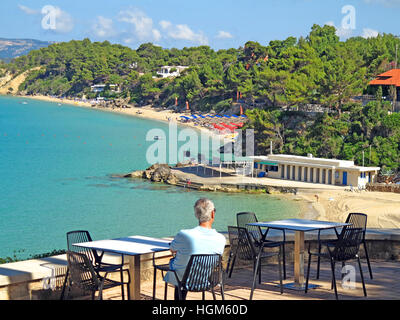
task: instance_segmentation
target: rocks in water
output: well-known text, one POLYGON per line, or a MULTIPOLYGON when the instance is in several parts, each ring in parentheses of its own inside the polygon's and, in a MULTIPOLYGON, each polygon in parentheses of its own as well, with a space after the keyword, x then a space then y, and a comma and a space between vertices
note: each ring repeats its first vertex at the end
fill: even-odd
POLYGON ((153 182, 157 182, 170 184, 175 185, 179 182, 179 178, 174 175, 171 170, 170 166, 166 164, 154 164, 145 170, 141 170, 135 171, 124 176, 128 178, 141 178, 149 180, 153 182))

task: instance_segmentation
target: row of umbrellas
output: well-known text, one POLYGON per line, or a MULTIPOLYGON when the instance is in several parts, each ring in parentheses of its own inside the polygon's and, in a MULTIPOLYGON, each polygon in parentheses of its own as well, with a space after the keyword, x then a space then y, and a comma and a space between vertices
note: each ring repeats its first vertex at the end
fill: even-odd
POLYGON ((207 118, 238 118, 242 117, 243 118, 247 118, 247 116, 243 114, 239 116, 237 115, 223 115, 225 116, 217 115, 205 115, 207 116, 201 115, 191 115, 191 117, 184 116, 180 116, 180 117, 185 119, 186 120, 192 120, 200 118, 204 119, 207 118))
POLYGON ((229 131, 233 133, 235 129, 236 130, 243 127, 244 123, 239 121, 248 117, 243 114, 239 116, 237 115, 223 115, 225 116, 217 115, 191 115, 191 117, 185 116, 181 116, 181 118, 187 121, 193 121, 198 123, 204 126, 210 127, 219 131, 224 132, 229 131), (220 122, 229 119, 230 119, 229 123, 220 122))

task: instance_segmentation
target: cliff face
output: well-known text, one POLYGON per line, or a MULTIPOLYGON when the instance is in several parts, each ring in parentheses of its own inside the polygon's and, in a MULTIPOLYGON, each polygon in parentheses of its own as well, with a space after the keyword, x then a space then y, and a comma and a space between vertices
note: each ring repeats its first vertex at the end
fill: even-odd
POLYGON ((32 50, 34 50, 46 47, 50 45, 55 42, 42 41, 30 39, 8 39, 0 38, 0 59, 5 61, 9 61, 14 58, 24 55, 28 54, 32 50))

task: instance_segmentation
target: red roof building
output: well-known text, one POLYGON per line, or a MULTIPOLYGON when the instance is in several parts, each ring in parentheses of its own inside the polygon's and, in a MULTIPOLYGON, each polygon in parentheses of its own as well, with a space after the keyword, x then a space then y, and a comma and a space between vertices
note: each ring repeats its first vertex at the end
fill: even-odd
POLYGON ((393 69, 388 71, 377 76, 377 78, 369 82, 369 85, 385 85, 389 86, 394 85, 397 87, 400 87, 400 69, 393 69))

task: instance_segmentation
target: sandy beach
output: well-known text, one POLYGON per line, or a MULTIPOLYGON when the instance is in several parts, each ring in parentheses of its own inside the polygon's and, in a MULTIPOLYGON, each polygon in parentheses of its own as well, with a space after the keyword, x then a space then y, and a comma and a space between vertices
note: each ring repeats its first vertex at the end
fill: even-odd
POLYGON ((188 116, 188 113, 178 113, 171 110, 151 107, 152 106, 136 107, 129 105, 129 108, 105 108, 98 105, 92 106, 91 102, 85 102, 77 100, 56 98, 42 95, 36 95, 34 96, 18 96, 23 98, 39 100, 61 104, 66 104, 93 109, 101 110, 101 111, 117 113, 135 117, 165 122, 165 123, 174 122, 180 125, 185 126, 199 130, 213 136, 214 137, 223 139, 226 134, 219 134, 216 130, 212 130, 201 126, 194 122, 182 122, 180 116, 188 116))
POLYGON ((366 191, 358 192, 340 191, 334 190, 330 191, 318 190, 318 192, 299 192, 298 196, 311 204, 318 213, 317 220, 338 221, 345 221, 348 213, 353 212, 364 213, 368 215, 367 228, 400 228, 400 194, 385 192, 370 192, 366 191))

